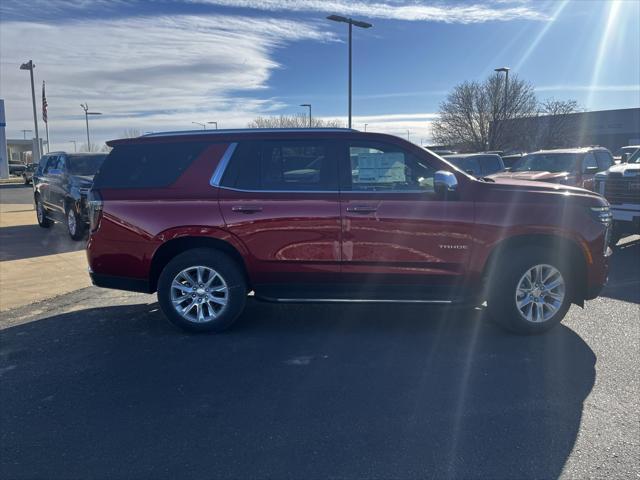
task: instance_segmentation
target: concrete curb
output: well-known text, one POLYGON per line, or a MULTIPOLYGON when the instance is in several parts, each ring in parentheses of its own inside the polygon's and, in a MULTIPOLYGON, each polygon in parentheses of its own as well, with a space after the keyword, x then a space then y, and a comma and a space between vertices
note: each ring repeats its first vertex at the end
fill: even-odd
POLYGON ((23 178, 21 177, 12 177, 4 179, 0 179, 0 185, 3 184, 23 184, 24 182, 23 178))

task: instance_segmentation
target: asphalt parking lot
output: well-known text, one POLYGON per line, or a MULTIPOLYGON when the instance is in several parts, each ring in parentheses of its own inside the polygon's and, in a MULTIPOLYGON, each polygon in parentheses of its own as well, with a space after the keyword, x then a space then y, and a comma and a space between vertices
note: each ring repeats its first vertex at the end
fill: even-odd
MULTIPOLYGON (((640 238, 627 238, 613 255, 610 282, 602 297, 587 303, 585 309, 573 306, 562 326, 543 336, 527 337, 506 334, 477 311, 412 306, 324 305, 278 305, 251 301, 233 329, 221 335, 187 335, 170 326, 160 313, 154 296, 87 287, 3 312, 0 324, 0 477, 5 478, 374 478, 640 478, 640 238)), ((14 188, 8 195, 2 187, 1 202, 15 204, 30 190, 14 188)), ((17 247, 4 240, 0 246, 2 260, 13 261, 17 247)), ((41 278, 40 289, 49 289, 56 278, 41 278)), ((46 233, 64 235, 63 229, 46 233)))

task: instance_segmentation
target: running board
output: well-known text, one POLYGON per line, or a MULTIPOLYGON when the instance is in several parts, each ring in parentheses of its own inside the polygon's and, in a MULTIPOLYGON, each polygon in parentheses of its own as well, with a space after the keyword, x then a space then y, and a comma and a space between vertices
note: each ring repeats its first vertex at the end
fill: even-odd
POLYGON ((277 298, 261 296, 256 295, 255 298, 264 301, 278 303, 393 303, 416 304, 451 304, 454 302, 450 300, 437 300, 401 299, 357 299, 335 298, 277 298))

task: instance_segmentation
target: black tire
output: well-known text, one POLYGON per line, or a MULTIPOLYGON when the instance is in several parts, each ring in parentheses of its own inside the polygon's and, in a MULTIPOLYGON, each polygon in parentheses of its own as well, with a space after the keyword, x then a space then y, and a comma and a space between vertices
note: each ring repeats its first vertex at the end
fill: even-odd
POLYGON ((52 225, 52 221, 46 216, 46 210, 44 206, 40 200, 39 195, 36 195, 35 200, 35 206, 38 225, 43 228, 48 228, 52 225))
POLYGON ((574 279, 569 263, 557 253, 542 248, 532 247, 510 251, 497 266, 492 274, 493 279, 487 304, 489 317, 511 332, 522 334, 539 334, 549 330, 561 322, 570 307, 573 293, 574 279), (556 269, 564 280, 564 298, 555 312, 550 318, 536 322, 526 319, 519 309, 516 303, 516 292, 518 284, 525 273, 537 265, 547 265, 556 269))
MULTIPOLYGON (((240 266, 232 259, 221 251, 205 248, 196 248, 182 253, 173 258, 163 269, 158 280, 157 295, 160 307, 168 320, 175 325, 184 330, 192 332, 220 332, 231 326, 244 309, 247 293, 247 287, 244 274, 240 266), (215 271, 226 285, 226 303, 216 314, 215 318, 199 323, 185 318, 174 307, 172 299, 172 285, 175 278, 182 272, 192 267, 205 267, 215 271)), ((191 299, 186 299, 184 306, 188 306, 191 299)), ((198 314, 200 312, 199 308, 194 304, 198 314)), ((192 308, 188 313, 194 313, 192 308)), ((212 310, 207 310, 210 314, 212 310)))
POLYGON ((78 241, 83 239, 86 231, 86 225, 82 221, 79 215, 76 210, 72 204, 68 204, 65 210, 65 222, 67 226, 67 230, 72 240, 78 241))

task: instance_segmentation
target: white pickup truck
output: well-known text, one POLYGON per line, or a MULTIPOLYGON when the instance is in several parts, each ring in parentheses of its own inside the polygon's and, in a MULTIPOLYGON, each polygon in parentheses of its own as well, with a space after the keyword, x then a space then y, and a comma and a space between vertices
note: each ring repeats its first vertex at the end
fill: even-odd
POLYGON ((595 190, 606 198, 610 203, 614 221, 611 244, 615 245, 622 236, 640 233, 640 148, 628 158, 627 162, 611 166, 607 171, 596 174, 595 183, 595 190))

